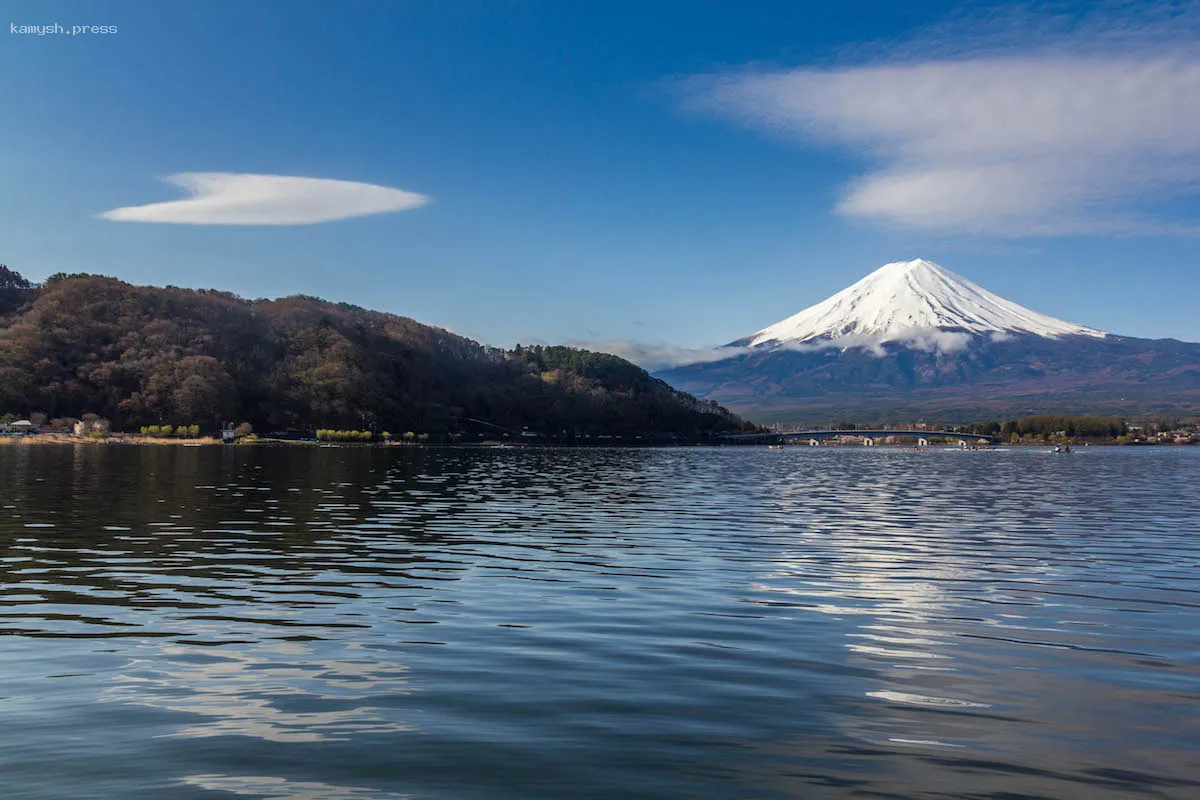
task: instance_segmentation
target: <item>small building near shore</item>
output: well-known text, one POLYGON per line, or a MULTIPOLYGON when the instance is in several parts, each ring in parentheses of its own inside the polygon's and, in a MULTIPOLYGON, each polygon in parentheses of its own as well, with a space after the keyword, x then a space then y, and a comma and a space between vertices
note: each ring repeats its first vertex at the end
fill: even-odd
POLYGON ((9 423, 0 424, 0 434, 17 435, 26 435, 35 434, 40 432, 40 428, 29 420, 19 420, 9 423))
POLYGON ((75 436, 104 435, 111 433, 111 422, 94 414, 85 414, 82 419, 76 422, 73 427, 73 432, 75 436))

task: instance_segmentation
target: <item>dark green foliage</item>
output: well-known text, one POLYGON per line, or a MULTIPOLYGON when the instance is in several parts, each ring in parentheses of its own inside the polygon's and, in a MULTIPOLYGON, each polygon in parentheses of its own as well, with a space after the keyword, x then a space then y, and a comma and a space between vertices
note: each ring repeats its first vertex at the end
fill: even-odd
POLYGON ((36 287, 17 272, 10 269, 0 263, 0 315, 9 314, 18 309, 33 298, 36 287))
POLYGON ((95 412, 130 430, 143 425, 193 425, 213 430, 223 422, 249 421, 257 431, 310 430, 411 430, 436 433, 451 432, 478 424, 492 431, 532 430, 553 435, 666 433, 693 436, 739 429, 745 424, 719 406, 682 394, 618 357, 563 347, 527 347, 505 352, 405 318, 307 297, 249 301, 224 292, 134 286, 97 275, 57 276, 38 289, 16 287, 27 294, 19 311, 0 323, 0 410, 26 414, 38 409, 58 418, 95 412))
POLYGON ((959 427, 960 432, 988 435, 991 436, 997 436, 1001 434, 1003 426, 999 422, 992 421, 990 422, 973 424, 959 427))
POLYGON ((507 369, 517 368, 524 374, 518 384, 523 395, 535 403, 539 412, 535 417, 510 418, 510 427, 527 427, 547 434, 597 432, 627 434, 658 433, 694 433, 740 429, 745 424, 714 402, 702 401, 676 390, 639 367, 616 356, 562 346, 542 346, 524 347, 518 345, 512 352, 499 355, 507 369))
POLYGON ((1039 415, 1006 422, 998 428, 1001 435, 1009 438, 1014 432, 1020 436, 1038 436, 1049 437, 1057 434, 1069 437, 1112 439, 1125 434, 1127 430, 1125 421, 1118 417, 1061 416, 1039 415))
POLYGON ((644 390, 654 386, 663 385, 661 381, 652 378, 646 371, 619 357, 608 354, 561 346, 536 346, 524 348, 519 345, 513 350, 513 358, 540 373, 555 370, 572 372, 582 378, 598 381, 611 388, 620 388, 630 390, 644 390))

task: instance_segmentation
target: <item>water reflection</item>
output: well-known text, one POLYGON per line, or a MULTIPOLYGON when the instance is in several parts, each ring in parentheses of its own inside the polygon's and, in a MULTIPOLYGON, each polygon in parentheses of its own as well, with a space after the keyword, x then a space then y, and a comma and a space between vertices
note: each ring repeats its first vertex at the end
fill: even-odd
MULTIPOLYGON (((823 474, 819 485, 799 472, 788 474, 783 511, 808 518, 803 546, 784 554, 756 588, 845 623, 846 662, 870 670, 863 702, 844 697, 837 729, 868 747, 845 751, 888 763, 920 761, 911 785, 922 786, 931 764, 957 767, 972 778, 944 779, 946 798, 976 794, 982 779, 990 792, 1028 792, 1060 783, 1078 783, 1091 797, 1197 786, 1194 775, 1178 780, 1161 777, 1162 766, 1196 754, 1178 735, 1197 728, 1176 718, 1161 690, 1171 683, 1195 703, 1197 664, 1180 650, 1180 634, 1196 625, 1194 588, 1152 584, 1145 573, 1146 556, 1165 565, 1191 547, 1182 537, 1197 529, 1195 511, 1176 497, 1159 503, 1152 531, 1135 512, 1135 504, 1119 507, 1112 496, 1079 485, 1080 472, 1024 472, 1035 460, 1003 472, 1003 492, 974 485, 968 494, 953 485, 977 465, 937 471, 939 485, 908 469, 929 460, 891 454, 891 462, 874 455, 872 481, 891 472, 891 480, 862 492, 842 491, 861 476, 823 474), (898 750, 971 752, 947 762, 898 750), (1137 736, 1153 739, 1155 745, 1130 748, 1130 719, 1137 719, 1137 736), (1155 626, 1136 619, 1138 614, 1156 614, 1155 626), (1105 560, 1106 571, 1094 574, 1095 557, 1105 560), (1110 765, 1124 760, 1128 768, 1114 771, 1110 765)), ((825 751, 831 759, 843 751, 833 742, 805 740, 804 749, 825 751)), ((1105 486, 1135 498, 1138 489, 1105 486)), ((830 466, 854 469, 846 457, 830 466)))
POLYGON ((322 660, 311 643, 279 642, 268 644, 243 644, 240 649, 163 646, 129 662, 100 695, 101 701, 130 703, 187 714, 198 721, 183 725, 169 735, 182 737, 247 736, 273 742, 313 742, 347 740, 362 735, 411 731, 412 726, 394 718, 392 710, 371 705, 371 698, 386 695, 391 703, 407 692, 405 669, 360 648, 346 647, 362 654, 359 661, 322 660))
POLYGON ((217 792, 260 798, 287 798, 291 800, 409 800, 409 796, 356 787, 334 786, 322 783, 292 781, 266 776, 193 775, 184 777, 181 782, 186 785, 217 792))
POLYGON ((1200 480, 1200 452, 1108 450, 1058 460, 1016 453, 711 450, 522 451, 91 447, 0 447, 0 632, 0 711, 22 723, 0 737, 0 786, 52 796, 205 797, 214 794, 310 798, 499 797, 1048 796, 1187 796, 1200 792, 1200 679, 1197 515, 1183 488, 1200 480))

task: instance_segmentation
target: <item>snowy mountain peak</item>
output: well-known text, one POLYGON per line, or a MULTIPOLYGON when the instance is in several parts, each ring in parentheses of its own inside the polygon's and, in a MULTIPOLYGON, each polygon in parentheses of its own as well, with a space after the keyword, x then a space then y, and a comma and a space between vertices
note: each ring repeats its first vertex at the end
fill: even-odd
POLYGON ((753 334, 737 343, 752 346, 843 339, 876 343, 906 341, 934 330, 948 330, 974 334, 1030 334, 1053 338, 1065 335, 1105 337, 1106 333, 1041 314, 1000 297, 933 262, 917 259, 886 264, 846 289, 803 311, 753 334))

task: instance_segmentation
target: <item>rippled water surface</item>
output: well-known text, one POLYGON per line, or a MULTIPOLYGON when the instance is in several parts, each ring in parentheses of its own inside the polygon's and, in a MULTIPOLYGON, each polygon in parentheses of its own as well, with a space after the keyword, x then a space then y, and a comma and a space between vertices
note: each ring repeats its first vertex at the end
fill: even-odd
POLYGON ((599 451, 274 448, 0 446, 0 793, 2 798, 296 798, 338 800, 415 798, 1200 797, 1200 449, 1086 449, 1067 457, 1037 452, 914 452, 883 448, 604 450, 599 451))

